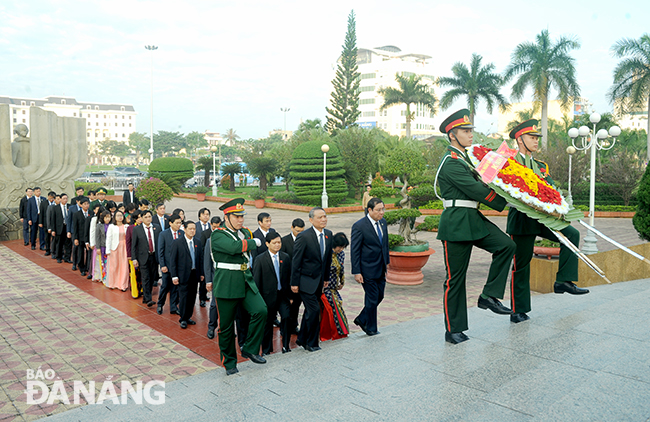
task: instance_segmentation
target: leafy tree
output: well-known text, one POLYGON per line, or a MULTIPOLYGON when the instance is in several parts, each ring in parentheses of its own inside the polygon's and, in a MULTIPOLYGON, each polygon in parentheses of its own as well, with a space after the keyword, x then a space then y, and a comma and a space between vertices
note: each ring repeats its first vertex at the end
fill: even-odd
POLYGON ((322 123, 321 119, 316 118, 314 119, 308 119, 300 123, 297 130, 293 134, 294 137, 301 134, 301 133, 308 132, 314 129, 322 131, 325 131, 325 128, 322 123))
POLYGON ((326 126, 329 133, 334 133, 339 130, 355 125, 355 123, 360 114, 358 109, 359 103, 359 95, 360 75, 358 71, 357 58, 356 35, 356 27, 354 11, 351 11, 348 17, 348 26, 342 53, 338 64, 335 78, 332 82, 334 89, 332 93, 331 107, 325 107, 328 114, 326 126))
POLYGON ((643 163, 631 153, 623 149, 624 150, 617 150, 613 156, 603 165, 602 172, 599 178, 602 182, 609 184, 611 188, 611 192, 622 199, 625 205, 628 206, 635 191, 644 172, 643 163))
MULTIPOLYGON (((620 101, 623 110, 647 108, 650 112, 650 34, 646 33, 637 40, 624 38, 618 41, 611 49, 614 57, 621 59, 614 71, 614 81, 609 93, 609 97, 612 102, 620 101)), ((646 130, 647 140, 647 160, 650 161, 650 119, 648 119, 648 125, 646 130)))
POLYGON ((185 136, 186 143, 188 151, 188 155, 192 156, 196 154, 196 150, 200 148, 204 148, 208 147, 208 141, 204 138, 204 134, 196 131, 192 131, 185 136))
POLYGON ((222 175, 228 175, 230 178, 229 189, 231 192, 235 192, 235 187, 234 178, 236 174, 240 174, 242 171, 241 163, 235 162, 233 163, 226 163, 221 166, 221 171, 222 175))
POLYGON ((580 43, 572 37, 561 36, 555 43, 550 38, 548 30, 543 30, 536 37, 536 42, 525 42, 518 45, 511 56, 511 62, 505 70, 504 77, 506 82, 518 75, 517 80, 512 88, 512 98, 521 99, 527 87, 532 87, 535 102, 541 103, 542 115, 541 124, 542 128, 542 149, 546 149, 548 136, 548 100, 551 88, 555 88, 558 92, 558 98, 566 109, 573 99, 581 94, 575 73, 575 59, 568 53, 572 50, 580 48, 580 43))
POLYGON ((423 77, 413 74, 406 76, 396 74, 396 80, 399 85, 399 89, 391 87, 381 87, 377 92, 384 97, 384 102, 380 108, 380 112, 394 105, 402 104, 406 104, 406 137, 411 139, 411 123, 414 118, 414 113, 412 114, 410 110, 411 104, 421 104, 433 114, 435 114, 437 98, 431 89, 425 84, 421 83, 423 77))
POLYGON ((198 170, 204 170, 204 186, 210 186, 210 173, 213 169, 213 160, 211 155, 207 155, 209 156, 204 156, 200 157, 197 161, 196 168, 198 170))
POLYGON ((237 135, 236 131, 231 128, 227 130, 225 135, 224 138, 231 146, 233 146, 237 143, 235 142, 240 139, 239 135, 237 135))
POLYGON ((187 142, 183 134, 179 132, 159 131, 154 135, 154 155, 160 157, 165 154, 169 154, 173 152, 177 152, 184 148, 187 148, 187 142))
POLYGON ((114 140, 110 139, 105 139, 99 143, 99 149, 103 155, 115 156, 116 157, 126 157, 130 153, 131 149, 127 143, 114 140))
POLYGON ((134 132, 129 135, 129 140, 128 142, 130 147, 136 152, 137 160, 139 163, 142 154, 148 155, 148 150, 150 146, 150 139, 146 134, 138 132, 134 132))
POLYGON ((290 173, 290 164, 293 152, 295 147, 293 142, 283 142, 283 143, 275 145, 268 154, 276 163, 276 169, 275 174, 284 179, 286 191, 289 191, 290 173))
POLYGON ((454 77, 443 77, 439 78, 439 83, 441 87, 452 87, 441 98, 440 104, 443 109, 449 108, 460 96, 467 96, 467 104, 470 111, 470 120, 473 124, 476 108, 480 100, 485 100, 488 113, 492 113, 495 105, 498 105, 501 111, 505 111, 509 105, 506 100, 500 92, 500 90, 504 83, 503 78, 498 74, 493 72, 495 67, 493 62, 481 67, 482 56, 473 53, 469 69, 464 63, 458 62, 453 65, 452 70, 454 77))
POLYGON ((340 130, 334 138, 338 144, 340 152, 346 168, 346 179, 352 188, 359 188, 362 184, 366 183, 371 174, 377 170, 378 166, 377 141, 381 136, 379 133, 381 129, 373 129, 369 130, 356 127, 340 130))
POLYGON ((638 204, 636 213, 633 219, 633 224, 640 238, 647 241, 650 241, 650 165, 647 165, 639 186, 637 197, 638 204))

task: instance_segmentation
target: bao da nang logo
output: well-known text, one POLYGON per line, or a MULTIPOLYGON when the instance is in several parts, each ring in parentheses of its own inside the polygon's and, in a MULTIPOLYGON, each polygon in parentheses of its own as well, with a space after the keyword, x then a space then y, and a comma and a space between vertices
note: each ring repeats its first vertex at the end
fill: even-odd
POLYGON ((111 402, 115 404, 127 404, 128 398, 132 399, 135 404, 142 404, 159 405, 165 403, 165 381, 151 380, 145 383, 137 380, 134 386, 130 381, 113 382, 111 375, 102 383, 98 394, 96 394, 96 381, 73 381, 71 391, 57 375, 53 369, 42 371, 40 367, 35 371, 28 368, 26 372, 27 383, 26 390, 27 404, 52 404, 56 402, 64 404, 101 404, 105 402, 111 402), (51 386, 46 385, 45 379, 50 381, 54 380, 51 386), (117 393, 116 386, 119 386, 120 394, 117 393))

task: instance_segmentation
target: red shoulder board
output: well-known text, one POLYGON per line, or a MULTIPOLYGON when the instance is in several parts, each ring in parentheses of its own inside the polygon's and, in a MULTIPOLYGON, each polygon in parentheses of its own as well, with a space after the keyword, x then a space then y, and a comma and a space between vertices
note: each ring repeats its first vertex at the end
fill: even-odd
POLYGON ((455 159, 458 159, 459 158, 457 154, 453 151, 451 151, 450 154, 451 157, 455 159))

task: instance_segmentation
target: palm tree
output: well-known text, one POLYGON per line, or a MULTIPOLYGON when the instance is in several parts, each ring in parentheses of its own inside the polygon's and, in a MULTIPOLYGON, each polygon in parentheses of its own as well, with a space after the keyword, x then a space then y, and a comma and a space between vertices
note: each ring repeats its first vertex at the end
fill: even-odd
POLYGON ((258 156, 250 159, 245 163, 251 175, 259 178, 259 189, 266 191, 269 179, 273 184, 274 176, 273 176, 277 169, 277 162, 272 157, 258 156))
POLYGON ((547 145, 548 125, 548 100, 551 88, 555 88, 558 92, 558 98, 564 108, 568 107, 572 99, 580 95, 580 90, 575 73, 574 59, 568 52, 581 46, 575 38, 562 36, 554 43, 550 38, 548 30, 543 30, 536 38, 536 42, 526 42, 518 45, 511 56, 511 61, 504 73, 505 82, 511 80, 515 75, 519 75, 512 89, 512 98, 521 99, 527 87, 531 87, 533 91, 534 102, 541 103, 542 115, 542 148, 545 149, 547 145))
MULTIPOLYGON (((620 101, 623 109, 628 108, 641 108, 645 105, 650 113, 650 34, 645 33, 640 39, 621 39, 611 48, 614 57, 623 59, 618 64, 614 71, 614 81, 609 93, 609 99, 613 102, 620 101)), ((650 160, 650 119, 648 119, 647 136, 647 159, 650 160)))
POLYGON ((233 163, 226 163, 221 166, 221 174, 230 176, 230 186, 229 190, 232 192, 235 192, 235 182, 234 175, 242 173, 242 168, 240 163, 237 162, 233 163))
POLYGON ((503 112, 507 110, 508 104, 505 97, 499 92, 504 83, 503 79, 499 74, 493 73, 495 66, 491 63, 481 67, 482 56, 473 53, 469 70, 464 63, 458 62, 453 65, 452 70, 454 77, 440 77, 439 82, 441 87, 446 86, 452 88, 442 96, 440 104, 443 109, 450 107, 455 100, 462 96, 467 96, 467 104, 470 111, 470 120, 473 124, 476 108, 480 99, 486 100, 487 110, 491 115, 496 103, 503 112))
POLYGON ((433 114, 435 114, 437 98, 431 89, 425 84, 421 83, 422 77, 414 74, 407 76, 396 74, 396 80, 401 88, 397 89, 392 87, 381 87, 377 92, 384 97, 384 102, 380 109, 382 111, 396 104, 406 104, 406 137, 411 139, 411 122, 415 117, 410 111, 410 104, 421 104, 433 114))
POLYGON ((236 141, 241 138, 239 136, 234 129, 230 128, 226 132, 225 136, 226 142, 230 144, 230 146, 234 146, 236 141))
POLYGON ((202 156, 197 160, 196 169, 199 170, 204 170, 204 186, 208 187, 210 184, 210 174, 213 168, 213 161, 211 156, 202 156))

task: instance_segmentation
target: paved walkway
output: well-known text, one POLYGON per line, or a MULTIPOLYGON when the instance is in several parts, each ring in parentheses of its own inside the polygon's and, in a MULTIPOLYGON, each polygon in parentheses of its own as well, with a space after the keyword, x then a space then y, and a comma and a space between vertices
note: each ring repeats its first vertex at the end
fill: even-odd
MULTIPOLYGON (((91 282, 70 270, 69 264, 58 264, 38 251, 32 251, 17 241, 0 244, 0 283, 5 293, 0 300, 2 316, 0 335, 0 420, 30 419, 66 410, 73 406, 59 405, 26 406, 24 393, 25 371, 43 365, 43 370, 49 367, 63 374, 65 380, 100 380, 110 376, 114 380, 146 380, 152 378, 169 381, 200 373, 217 366, 219 351, 216 341, 206 339, 208 309, 196 306, 194 319, 199 323, 185 330, 179 328, 177 318, 166 311, 161 317, 126 293, 109 290, 100 284, 91 282)), ((379 321, 382 333, 394 324, 428 317, 441 313, 442 285, 445 273, 441 253, 434 253, 424 269, 425 281, 422 285, 410 287, 388 285, 385 299, 379 310, 379 321)), ((468 304, 474 307, 486 276, 491 255, 475 249, 468 274, 468 304)), ((625 245, 640 244, 629 219, 598 219, 596 227, 625 245)), ((351 278, 349 263, 345 262, 347 283, 342 291, 344 306, 351 321, 363 306, 363 289, 351 278)), ((277 210, 268 210, 273 218, 273 227, 283 234, 287 234, 293 218, 302 218, 307 222, 307 213, 277 210)), ((215 213, 220 204, 175 198, 166 209, 184 208, 189 219, 194 219, 200 207, 207 206, 215 213)), ((330 215, 328 228, 349 234, 351 226, 363 213, 330 215)), ((434 233, 418 233, 420 239, 429 240, 433 249, 440 249, 434 233)), ((258 211, 248 206, 247 224, 253 229, 258 211)), ((352 323, 352 337, 344 342, 366 339, 352 323)), ((492 220, 504 229, 506 218, 496 217, 492 220)), ((613 249, 602 240, 598 245, 603 250, 613 249)), ((279 336, 276 331, 276 350, 280 349, 279 336)), ((441 318, 435 331, 443 327, 441 318)), ((281 356, 271 356, 272 361, 281 356)))
POLYGON ((310 353, 300 349, 288 354, 272 355, 265 366, 242 362, 239 374, 228 377, 219 369, 169 383, 165 389, 166 402, 161 405, 115 404, 89 405, 52 417, 53 421, 213 420, 226 421, 383 421, 410 420, 449 421, 647 421, 650 417, 650 329, 647 299, 650 294, 650 279, 596 287, 586 296, 537 295, 532 302, 535 310, 532 320, 512 325, 507 318, 474 308, 469 310, 471 340, 455 346, 444 342, 441 314, 384 327, 380 336, 370 337, 359 334, 337 341, 324 342, 322 351, 310 353))

